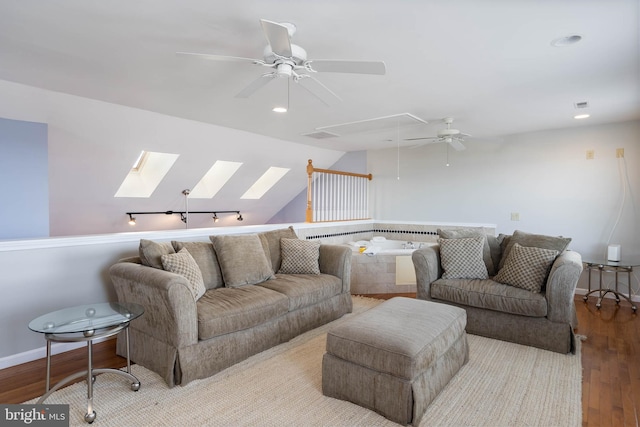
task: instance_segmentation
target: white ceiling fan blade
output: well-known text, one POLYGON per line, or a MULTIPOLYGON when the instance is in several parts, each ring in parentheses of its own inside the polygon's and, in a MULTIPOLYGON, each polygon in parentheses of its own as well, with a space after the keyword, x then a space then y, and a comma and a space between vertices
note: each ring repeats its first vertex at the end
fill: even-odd
POLYGON ((424 140, 429 140, 434 141, 439 139, 439 137, 418 137, 416 138, 406 138, 403 140, 407 141, 424 140))
POLYGON ((458 136, 467 138, 468 137, 472 137, 472 135, 460 132, 458 135, 458 136))
POLYGON ((319 81, 312 77, 307 75, 305 75, 295 81, 312 94, 328 106, 334 105, 338 102, 343 101, 337 95, 319 81))
POLYGON ((262 28, 273 52, 278 55, 285 57, 291 57, 292 55, 290 39, 289 30, 286 26, 267 20, 261 19, 262 28))
POLYGON ((257 91, 257 90, 261 88, 273 80, 273 79, 278 76, 274 73, 268 73, 264 74, 250 84, 235 96, 237 98, 247 98, 257 91))
POLYGON ((466 149, 466 147, 457 139, 453 139, 448 143, 457 151, 461 151, 466 149))
POLYGON ((224 61, 230 61, 249 62, 258 64, 263 62, 263 61, 255 59, 241 57, 227 56, 216 55, 199 53, 185 52, 176 52, 176 55, 194 56, 200 58, 209 60, 224 61))
POLYGON ((308 60, 305 65, 310 66, 311 69, 318 72, 354 73, 363 74, 384 75, 386 72, 386 67, 384 62, 378 61, 354 61, 332 60, 308 60))

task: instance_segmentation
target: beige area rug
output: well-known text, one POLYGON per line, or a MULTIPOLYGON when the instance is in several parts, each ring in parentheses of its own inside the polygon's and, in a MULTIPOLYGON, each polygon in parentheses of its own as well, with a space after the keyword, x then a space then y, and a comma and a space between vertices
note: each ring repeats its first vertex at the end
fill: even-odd
MULTIPOLYGON (((94 387, 94 407, 98 415, 92 426, 328 426, 398 426, 374 412, 348 402, 326 397, 321 393, 321 365, 325 347, 327 330, 380 302, 369 298, 354 297, 354 312, 332 323, 304 334, 291 341, 259 354, 210 378, 169 389, 159 376, 141 366, 133 365, 133 372, 141 381, 141 389, 134 393, 122 377, 107 374, 99 376, 94 387)), ((576 355, 563 355, 520 345, 469 335, 470 359, 430 406, 420 426, 581 426, 581 365, 579 347, 576 355)), ((83 417, 86 410, 86 385, 79 383, 55 392, 45 403, 70 403, 70 425, 86 426, 83 417)))

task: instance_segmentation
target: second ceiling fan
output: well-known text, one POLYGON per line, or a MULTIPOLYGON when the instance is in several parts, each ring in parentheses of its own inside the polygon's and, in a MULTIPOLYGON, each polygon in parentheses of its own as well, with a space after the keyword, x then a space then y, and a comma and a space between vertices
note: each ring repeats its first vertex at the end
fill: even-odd
POLYGON ((467 149, 466 148, 463 143, 464 139, 472 136, 455 129, 451 128, 454 118, 449 117, 442 120, 446 125, 446 129, 441 129, 435 137, 425 137, 409 138, 404 140, 411 141, 425 140, 426 141, 413 147, 417 147, 429 143, 447 143, 452 146, 455 150, 460 151, 467 149))
POLYGON ((303 48, 291 43, 291 36, 296 32, 296 25, 289 23, 278 23, 261 19, 262 28, 268 43, 263 52, 263 59, 258 59, 187 52, 176 52, 180 55, 193 55, 206 59, 212 60, 244 62, 273 69, 271 71, 263 74, 238 93, 235 97, 242 98, 247 98, 277 77, 290 78, 324 103, 330 106, 341 100, 338 96, 323 84, 312 76, 311 73, 324 72, 383 75, 387 72, 384 62, 378 61, 319 60, 307 59, 307 53, 303 48))

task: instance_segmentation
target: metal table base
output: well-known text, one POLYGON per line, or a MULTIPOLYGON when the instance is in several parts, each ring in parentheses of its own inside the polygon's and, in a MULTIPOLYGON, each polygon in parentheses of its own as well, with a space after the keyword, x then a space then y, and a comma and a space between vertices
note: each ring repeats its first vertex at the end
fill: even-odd
POLYGON ((85 331, 80 335, 72 335, 44 334, 47 342, 46 349, 46 388, 45 393, 36 403, 41 404, 54 392, 74 380, 81 377, 86 376, 87 390, 87 411, 84 418, 87 423, 93 423, 96 418, 96 413, 93 407, 93 384, 96 378, 95 374, 110 373, 117 374, 123 376, 131 381, 131 390, 138 391, 140 387, 140 382, 131 372, 129 333, 128 327, 128 323, 104 330, 97 334, 92 330, 85 331), (87 341, 87 370, 73 374, 61 380, 52 388, 50 388, 51 356, 51 342, 82 342, 87 341), (92 360, 93 344, 94 339, 110 337, 118 333, 123 330, 125 331, 126 347, 126 360, 127 362, 126 371, 110 368, 102 368, 94 369, 92 360))
POLYGON ((630 297, 619 291, 618 284, 618 275, 620 272, 627 273, 627 276, 629 291, 631 287, 631 278, 630 278, 633 267, 621 265, 617 266, 586 262, 585 262, 588 272, 588 292, 584 295, 583 300, 586 302, 591 294, 598 293, 598 298, 595 306, 599 309, 605 296, 610 293, 615 297, 616 304, 619 304, 622 298, 628 301, 633 311, 636 312, 637 307, 630 297), (613 272, 615 275, 615 289, 606 288, 602 288, 602 272, 613 272), (591 274, 594 269, 598 269, 598 288, 593 290, 591 288, 591 274))

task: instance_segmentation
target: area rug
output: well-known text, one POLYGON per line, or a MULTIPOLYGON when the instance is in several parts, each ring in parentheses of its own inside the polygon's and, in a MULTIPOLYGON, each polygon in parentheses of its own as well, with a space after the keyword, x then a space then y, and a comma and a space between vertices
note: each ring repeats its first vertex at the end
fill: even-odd
MULTIPOLYGON (((133 372, 143 384, 138 392, 132 392, 126 380, 114 375, 101 375, 96 379, 94 391, 94 407, 98 415, 93 426, 398 426, 376 413, 348 402, 326 397, 321 393, 321 367, 326 341, 326 332, 332 327, 381 302, 370 298, 354 297, 354 312, 325 326, 303 334, 291 341, 261 353, 214 376, 170 389, 158 375, 140 366, 133 365, 133 372)), ((430 406, 420 426, 581 426, 581 379, 580 342, 576 355, 563 355, 530 347, 469 335, 470 359, 430 406)), ((86 410, 86 385, 78 383, 55 392, 45 403, 70 403, 70 425, 86 426, 83 417, 86 410)))

